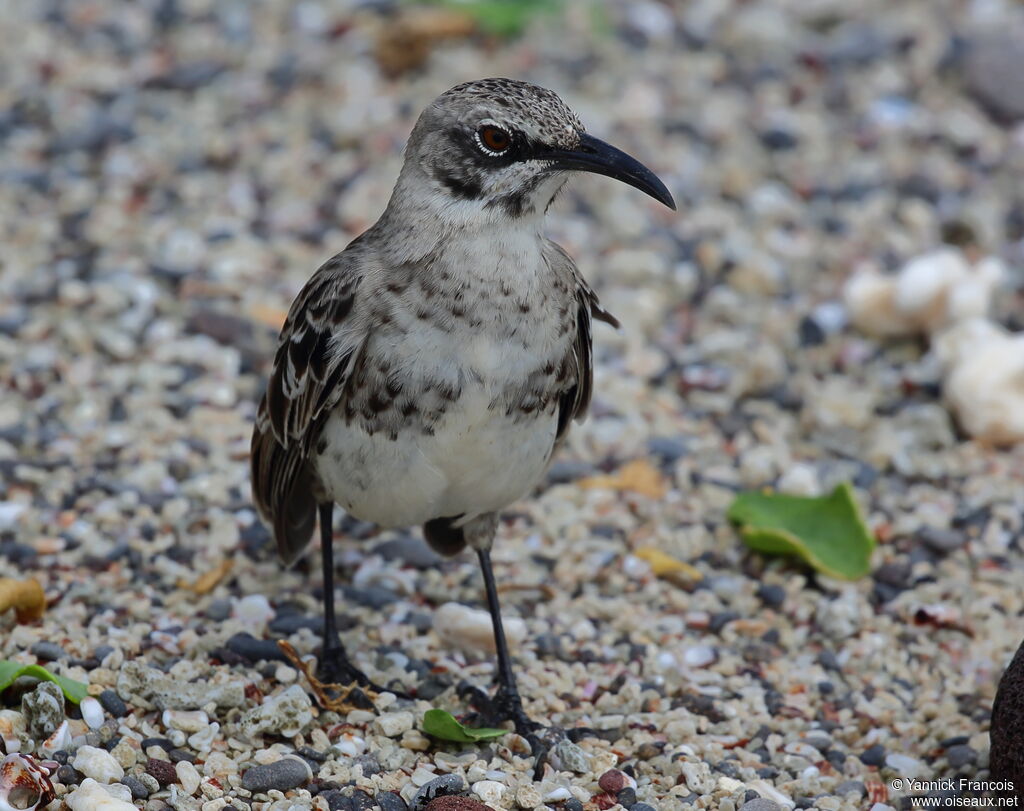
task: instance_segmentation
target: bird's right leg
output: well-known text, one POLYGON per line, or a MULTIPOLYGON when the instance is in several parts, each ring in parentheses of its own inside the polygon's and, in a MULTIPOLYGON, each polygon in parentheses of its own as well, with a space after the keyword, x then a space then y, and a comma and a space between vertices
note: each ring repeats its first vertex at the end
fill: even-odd
POLYGON ((351 662, 343 645, 337 627, 335 607, 333 551, 333 504, 329 502, 319 505, 319 513, 323 582, 324 619, 323 630, 323 640, 317 675, 320 680, 327 684, 365 687, 381 693, 387 689, 375 684, 351 662))

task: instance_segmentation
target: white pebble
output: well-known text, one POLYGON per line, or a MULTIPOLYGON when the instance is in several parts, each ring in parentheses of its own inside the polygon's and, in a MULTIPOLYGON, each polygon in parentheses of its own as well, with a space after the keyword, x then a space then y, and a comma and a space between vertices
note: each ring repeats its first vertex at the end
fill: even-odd
POLYGON ((201 777, 194 765, 186 760, 182 760, 177 763, 175 767, 178 779, 184 792, 189 796, 193 795, 198 789, 201 781, 201 777))
POLYGON ((798 462, 786 470, 778 480, 777 488, 780 493, 801 496, 817 496, 821 494, 821 486, 818 475, 813 465, 798 462))
POLYGON ((109 783, 119 781, 124 775, 124 770, 114 757, 106 750, 91 746, 82 746, 77 751, 72 766, 87 777, 92 778, 100 783, 109 783))
POLYGON ((684 652, 683 657, 684 663, 689 667, 701 668, 713 664, 718 658, 716 650, 712 646, 706 645, 698 645, 687 648, 684 652))
POLYGON ((219 732, 220 724, 215 722, 205 727, 188 737, 188 744, 194 749, 200 752, 208 752, 212 747, 213 742, 219 732))
POLYGON ((166 728, 180 730, 187 733, 193 733, 198 732, 209 725, 209 717, 205 711, 164 710, 162 717, 162 722, 166 728))
POLYGON ((64 720, 48 738, 39 745, 39 753, 46 757, 51 757, 55 752, 67 749, 72 737, 69 728, 68 720, 64 720))
MULTIPOLYGON (((475 651, 494 653, 495 649, 491 616, 488 611, 473 609, 461 604, 450 602, 439 607, 434 615, 433 626, 435 631, 445 642, 454 646, 475 651)), ((504 629, 510 648, 515 649, 526 636, 527 630, 524 620, 513 617, 504 617, 504 629)))
POLYGON ((27 510, 27 505, 16 502, 0 502, 0 531, 7 531, 13 529, 21 515, 27 510))
POLYGON ((572 798, 572 793, 569 788, 563 786, 559 786, 548 792, 543 797, 543 802, 547 804, 564 802, 572 798))
POLYGON ((397 712, 384 713, 377 718, 376 723, 381 732, 388 737, 396 737, 413 728, 414 722, 414 716, 409 712, 405 711, 397 712))
POLYGON ((526 783, 519 786, 516 792, 515 800, 517 805, 523 809, 533 809, 542 804, 542 796, 539 790, 531 783, 526 783))
POLYGON ((282 684, 288 684, 295 681, 298 675, 295 669, 285 664, 281 663, 277 667, 275 671, 275 680, 282 684))
POLYGON ((907 755, 896 753, 892 753, 887 755, 885 762, 887 766, 895 771, 901 776, 907 778, 917 778, 924 774, 926 767, 919 761, 907 755))
POLYGON ((340 754, 350 757, 355 757, 363 754, 366 750, 366 744, 363 738, 348 732, 342 734, 336 742, 333 747, 340 754))
POLYGON ((244 625, 260 630, 275 617, 276 613, 264 595, 253 594, 236 601, 232 609, 232 617, 244 625))
POLYGON ((82 699, 79 706, 83 719, 91 729, 96 729, 103 725, 104 715, 102 706, 98 700, 90 696, 82 699))
POLYGON ((421 766, 418 766, 414 771, 410 777, 411 783, 417 787, 419 787, 434 779, 439 776, 436 773, 421 766))
POLYGON ((76 790, 67 795, 66 802, 71 811, 136 811, 135 805, 131 802, 114 797, 101 785, 92 778, 87 777, 76 790))
POLYGON ((505 791, 505 786, 498 782, 489 780, 482 780, 472 785, 472 792, 479 797, 481 801, 492 806, 498 804, 505 791))

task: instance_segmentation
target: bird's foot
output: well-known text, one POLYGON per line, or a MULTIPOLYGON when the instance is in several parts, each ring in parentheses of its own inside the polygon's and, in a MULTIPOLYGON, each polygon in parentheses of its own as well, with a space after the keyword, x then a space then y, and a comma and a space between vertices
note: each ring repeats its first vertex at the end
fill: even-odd
POLYGON ((457 689, 459 696, 468 701, 475 711, 467 720, 470 726, 496 727, 507 721, 511 721, 515 728, 516 733, 526 740, 535 759, 534 770, 535 779, 540 779, 551 747, 559 740, 564 738, 564 732, 558 728, 546 727, 530 718, 523 707, 521 698, 516 690, 500 686, 493 696, 475 685, 464 682, 457 689))
POLYGON ((391 692, 401 697, 407 697, 402 693, 382 687, 373 682, 349 661, 343 650, 329 649, 321 654, 319 668, 314 672, 312 667, 302 660, 292 646, 286 640, 279 640, 278 644, 290 663, 304 674, 321 706, 328 710, 339 712, 348 712, 355 709, 375 710, 374 701, 381 692, 391 692))

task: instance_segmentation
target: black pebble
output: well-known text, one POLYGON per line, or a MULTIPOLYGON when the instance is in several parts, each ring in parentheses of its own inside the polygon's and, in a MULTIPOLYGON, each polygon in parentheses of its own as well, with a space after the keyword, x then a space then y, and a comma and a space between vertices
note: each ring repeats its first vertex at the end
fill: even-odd
POLYGON ((45 661, 56 661, 67 657, 67 654, 61 646, 53 642, 41 641, 33 644, 30 648, 30 653, 39 659, 45 661))
POLYGON ((256 662, 262 660, 287 662, 287 659, 275 641, 257 639, 247 632, 235 633, 227 642, 226 646, 228 650, 252 662, 256 662))
POLYGON ((58 767, 56 774, 57 781, 65 785, 77 785, 83 777, 72 766, 65 764, 58 767))
POLYGON ((382 768, 377 758, 373 753, 369 753, 352 758, 352 766, 361 765, 364 777, 368 777, 382 773, 382 768))
POLYGON ((250 767, 242 776, 241 784, 246 790, 254 792, 264 792, 274 789, 281 791, 287 791, 309 782, 309 771, 307 765, 297 757, 285 757, 280 760, 267 764, 262 764, 250 767))
POLYGON ((617 802, 625 808, 631 808, 637 801, 635 789, 628 786, 619 791, 616 796, 617 802))
POLYGON ((571 798, 563 804, 565 811, 584 811, 584 806, 582 802, 576 798, 571 798))
POLYGON ((860 756, 860 760, 864 765, 880 767, 884 764, 886 756, 886 751, 883 745, 879 744, 875 744, 863 752, 860 756))
POLYGON ((100 694, 98 699, 103 707, 111 716, 116 718, 125 717, 128 713, 128 709, 125 703, 113 689, 105 689, 100 694))
POLYGON ((762 601, 766 605, 774 609, 781 608, 785 601, 786 597, 786 591, 781 585, 771 584, 762 584, 757 591, 757 595, 762 601))
POLYGON ((461 794, 465 789, 465 783, 462 777, 456 774, 446 774, 433 779, 421 786, 413 797, 410 805, 413 811, 421 811, 432 800, 439 796, 461 794))
POLYGON ((382 811, 408 811, 408 807, 404 800, 398 794, 391 792, 379 792, 375 798, 376 802, 380 807, 382 811))
POLYGON ((124 785, 130 789, 133 799, 139 800, 148 798, 150 792, 146 785, 132 775, 126 775, 119 781, 124 785))
POLYGON ((734 611, 724 611, 713 614, 710 618, 708 627, 711 632, 717 634, 729 623, 734 621, 740 618, 739 613, 734 611))
POLYGON ((347 600, 374 610, 382 609, 400 600, 399 595, 388 589, 377 586, 371 586, 364 588, 345 586, 343 590, 347 600))
POLYGON ((652 806, 646 803, 642 802, 638 802, 628 806, 629 811, 657 811, 652 806))
POLYGON ((397 537, 382 542, 373 547, 372 552, 380 555, 387 561, 397 561, 418 569, 434 568, 441 564, 444 559, 421 539, 410 536, 397 537))

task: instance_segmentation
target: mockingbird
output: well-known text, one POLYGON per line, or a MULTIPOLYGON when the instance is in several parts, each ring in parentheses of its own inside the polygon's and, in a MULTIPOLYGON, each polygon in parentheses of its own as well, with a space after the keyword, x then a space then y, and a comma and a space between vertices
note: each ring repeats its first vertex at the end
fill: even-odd
POLYGON ((491 721, 512 720, 518 733, 532 739, 535 728, 522 707, 503 630, 490 553, 500 510, 529 493, 542 476, 573 420, 584 417, 592 389, 591 318, 617 325, 565 252, 542 235, 543 215, 572 170, 592 172, 624 181, 674 209, 672 196, 661 181, 635 159, 585 132, 578 118, 554 92, 520 81, 496 78, 464 83, 442 94, 422 113, 409 138, 404 164, 386 209, 377 223, 317 270, 294 301, 284 325, 266 393, 260 403, 251 448, 252 488, 260 514, 271 526, 282 560, 291 564, 309 544, 319 515, 325 610, 320 672, 324 680, 373 686, 348 658, 335 625, 332 550, 332 510, 336 502, 350 515, 388 528, 421 524, 428 544, 448 556, 470 546, 478 555, 493 624, 498 662, 498 689, 490 705, 491 721))

